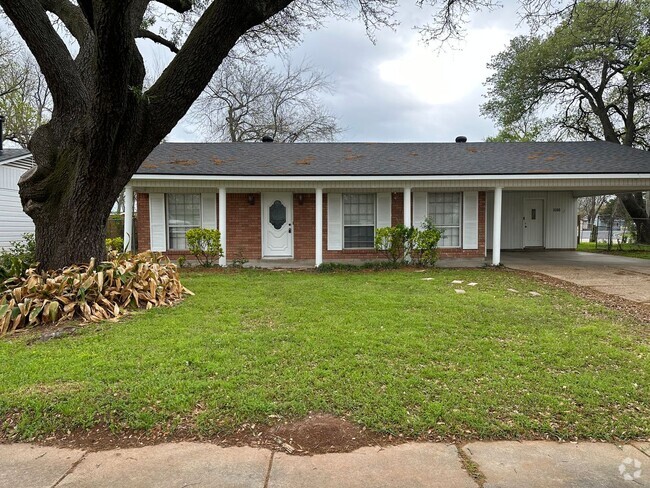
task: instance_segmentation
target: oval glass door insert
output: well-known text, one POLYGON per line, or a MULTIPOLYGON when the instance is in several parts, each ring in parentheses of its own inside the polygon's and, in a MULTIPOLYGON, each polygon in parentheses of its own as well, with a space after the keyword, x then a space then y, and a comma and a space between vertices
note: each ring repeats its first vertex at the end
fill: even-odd
POLYGON ((281 201, 277 200, 269 207, 269 221, 272 226, 277 230, 281 229, 281 228, 286 222, 286 208, 281 201))

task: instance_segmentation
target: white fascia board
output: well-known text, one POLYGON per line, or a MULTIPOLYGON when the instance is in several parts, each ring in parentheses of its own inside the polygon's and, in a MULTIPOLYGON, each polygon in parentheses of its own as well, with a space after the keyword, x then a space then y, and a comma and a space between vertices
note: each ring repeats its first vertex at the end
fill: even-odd
POLYGON ((650 179, 650 173, 617 173, 615 174, 558 174, 554 175, 544 174, 527 175, 519 174, 489 175, 407 175, 391 176, 387 175, 367 176, 240 176, 210 175, 138 174, 133 175, 132 181, 160 180, 191 181, 275 181, 298 182, 345 181, 452 181, 475 180, 492 181, 515 180, 548 181, 574 179, 583 179, 587 180, 598 179, 650 179))

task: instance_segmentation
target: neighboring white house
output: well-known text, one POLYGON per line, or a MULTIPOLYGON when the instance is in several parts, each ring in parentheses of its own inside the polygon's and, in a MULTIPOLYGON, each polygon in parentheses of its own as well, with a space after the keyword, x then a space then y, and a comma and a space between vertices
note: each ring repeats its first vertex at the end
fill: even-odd
POLYGON ((33 161, 31 154, 25 149, 0 149, 0 250, 8 248, 11 242, 20 240, 24 233, 34 232, 34 226, 30 217, 23 212, 19 195, 18 182, 23 173, 32 167, 33 161))

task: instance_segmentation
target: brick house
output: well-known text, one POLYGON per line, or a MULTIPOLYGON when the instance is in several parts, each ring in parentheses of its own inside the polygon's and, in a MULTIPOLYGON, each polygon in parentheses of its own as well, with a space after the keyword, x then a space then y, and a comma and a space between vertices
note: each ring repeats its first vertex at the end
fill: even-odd
MULTIPOLYGON (((310 260, 316 265, 327 261, 368 260, 383 257, 372 248, 376 228, 399 224, 421 226, 427 217, 444 231, 439 250, 443 257, 484 257, 491 248, 493 265, 500 262, 500 249, 576 249, 578 196, 650 189, 650 153, 605 142, 519 143, 456 143, 162 143, 151 153, 127 186, 127 209, 133 209, 133 193, 137 193, 137 250, 163 251, 172 258, 187 254, 185 232, 192 227, 219 228, 225 253, 222 265, 240 256, 250 260, 310 260)), ((132 212, 126 211, 125 240, 131 247, 132 212)))

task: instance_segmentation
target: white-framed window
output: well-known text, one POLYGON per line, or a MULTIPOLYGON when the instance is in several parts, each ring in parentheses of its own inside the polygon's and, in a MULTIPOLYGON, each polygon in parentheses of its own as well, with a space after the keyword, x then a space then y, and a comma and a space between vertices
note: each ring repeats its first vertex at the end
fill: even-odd
POLYGON ((372 193, 363 193, 359 194, 343 194, 343 207, 344 249, 367 248, 374 248, 374 238, 376 218, 376 194, 372 193))
POLYGON ((434 225, 444 233, 439 243, 439 247, 460 247, 461 243, 461 230, 462 194, 459 192, 439 192, 437 193, 428 193, 427 215, 434 225))
POLYGON ((168 242, 168 248, 171 250, 187 250, 186 232, 190 229, 201 227, 201 194, 166 194, 168 242))

